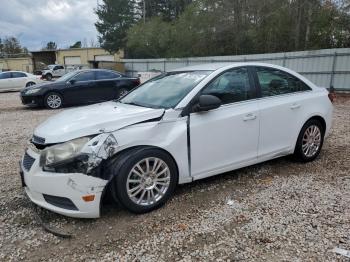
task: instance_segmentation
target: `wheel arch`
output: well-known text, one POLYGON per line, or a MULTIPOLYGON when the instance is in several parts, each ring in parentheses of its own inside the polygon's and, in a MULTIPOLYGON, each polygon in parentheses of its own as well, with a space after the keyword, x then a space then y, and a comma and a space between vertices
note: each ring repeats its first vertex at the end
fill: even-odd
POLYGON ((111 169, 110 169, 114 164, 123 165, 124 163, 127 159, 127 153, 135 153, 144 149, 148 149, 151 148, 159 150, 167 154, 173 161, 175 165, 177 173, 176 178, 176 185, 178 185, 179 179, 179 169, 177 161, 175 159, 171 153, 164 149, 160 147, 151 145, 136 145, 138 146, 134 146, 127 148, 126 148, 118 152, 110 158, 106 160, 105 161, 102 165, 103 165, 103 173, 107 172, 110 174, 101 174, 103 177, 100 178, 108 180, 108 183, 104 187, 100 201, 99 208, 100 213, 101 215, 103 204, 103 199, 110 194, 111 194, 111 188, 112 182, 117 176, 117 174, 113 173, 111 169), (107 177, 104 176, 107 175, 107 177))
POLYGON ((322 126, 324 132, 326 131, 327 125, 325 120, 322 116, 318 115, 316 115, 311 117, 302 125, 304 126, 308 121, 312 120, 316 120, 320 122, 322 126))
POLYGON ((33 83, 35 86, 36 82, 32 80, 28 80, 25 85, 27 88, 28 84, 33 83))
MULTIPOLYGON (((173 161, 175 165, 177 173, 177 179, 176 184, 178 184, 179 178, 179 169, 178 164, 176 160, 172 154, 167 150, 163 148, 157 146, 151 145, 137 145, 127 148, 126 148, 118 152, 110 158, 104 161, 106 161, 104 164, 106 167, 107 165, 107 170, 103 170, 109 172, 111 171, 109 169, 108 171, 108 167, 116 162, 120 161, 122 165, 123 163, 126 159, 127 158, 126 154, 129 153, 135 153, 142 150, 147 149, 156 149, 161 151, 168 155, 173 161)), ((111 173, 110 174, 112 175, 107 178, 109 180, 108 184, 111 182, 116 175, 111 173)))
POLYGON ((62 98, 62 103, 63 107, 65 105, 65 101, 64 101, 65 99, 63 93, 55 89, 51 90, 48 90, 44 92, 41 96, 43 106, 44 104, 44 107, 46 102, 45 101, 46 96, 50 93, 55 93, 59 94, 62 98))
POLYGON ((309 117, 306 121, 305 120, 299 129, 299 133, 297 135, 295 140, 293 152, 295 152, 296 147, 298 142, 298 139, 303 128, 306 123, 311 120, 316 120, 320 122, 323 128, 323 131, 326 132, 327 125, 325 120, 322 116, 318 115, 314 115, 314 116, 309 117))

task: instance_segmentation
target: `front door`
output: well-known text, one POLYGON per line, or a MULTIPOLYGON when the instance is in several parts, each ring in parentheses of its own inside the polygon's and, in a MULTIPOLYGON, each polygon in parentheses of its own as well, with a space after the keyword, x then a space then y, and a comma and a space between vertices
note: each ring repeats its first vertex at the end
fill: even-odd
POLYGON ((219 108, 208 112, 190 113, 190 135, 191 167, 191 173, 194 178, 198 179, 230 170, 246 165, 257 160, 257 156, 259 133, 259 111, 257 103, 255 99, 254 83, 246 67, 231 69, 223 73, 202 90, 201 94, 207 94, 214 95, 221 99, 223 105, 219 108))
POLYGON ((66 89, 64 93, 64 100, 69 102, 67 103, 71 104, 83 104, 92 103, 98 101, 96 98, 95 93, 96 86, 95 75, 94 71, 83 71, 71 79, 73 82, 71 81, 67 83, 68 87, 66 89))
POLYGON ((15 87, 12 85, 11 72, 5 72, 0 74, 0 90, 7 90, 15 87))

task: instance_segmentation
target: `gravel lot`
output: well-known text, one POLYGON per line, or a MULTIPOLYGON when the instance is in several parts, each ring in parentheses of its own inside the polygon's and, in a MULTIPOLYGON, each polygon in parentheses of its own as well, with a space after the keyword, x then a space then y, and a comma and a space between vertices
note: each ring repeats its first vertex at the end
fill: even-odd
POLYGON ((0 261, 171 261, 236 261, 240 260, 253 261, 347 261, 345 257, 331 252, 334 247, 350 250, 350 98, 338 98, 336 105, 333 130, 325 143, 321 156, 315 161, 307 164, 296 163, 288 157, 275 160, 187 185, 180 186, 172 200, 164 207, 151 213, 142 215, 134 215, 110 204, 106 204, 103 215, 100 219, 93 220, 73 219, 54 214, 48 211, 41 211, 41 215, 51 226, 72 233, 73 237, 69 239, 60 238, 44 231, 37 219, 33 207, 24 194, 20 184, 18 162, 35 127, 46 118, 57 112, 40 109, 29 109, 22 106, 17 93, 1 93, 0 98, 0 123, 1 127, 0 150, 0 261))

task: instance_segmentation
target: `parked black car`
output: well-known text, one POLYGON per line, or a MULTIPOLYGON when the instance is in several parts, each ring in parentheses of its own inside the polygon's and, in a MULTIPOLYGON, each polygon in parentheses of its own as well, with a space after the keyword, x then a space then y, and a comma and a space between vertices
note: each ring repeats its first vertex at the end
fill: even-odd
POLYGON ((95 103, 105 101, 116 99, 126 94, 141 83, 138 78, 130 78, 116 71, 100 69, 89 69, 87 70, 80 70, 68 73, 55 81, 36 85, 23 89, 20 94, 23 105, 38 106, 44 106, 51 109, 56 109, 64 106, 95 103))

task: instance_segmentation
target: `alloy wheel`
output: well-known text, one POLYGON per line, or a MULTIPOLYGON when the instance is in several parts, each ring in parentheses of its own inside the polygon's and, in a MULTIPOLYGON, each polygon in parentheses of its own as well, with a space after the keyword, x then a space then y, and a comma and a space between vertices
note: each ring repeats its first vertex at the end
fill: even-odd
POLYGON ((164 161, 159 158, 154 157, 150 157, 141 160, 132 168, 128 175, 126 184, 128 197, 137 205, 148 206, 152 205, 161 200, 169 188, 170 184, 170 180, 171 176, 169 167, 164 161))
POLYGON ((321 131, 319 127, 316 125, 311 125, 305 130, 302 141, 302 149, 303 153, 306 157, 310 158, 316 155, 321 145, 322 137, 321 131))
POLYGON ((62 102, 61 97, 55 94, 52 94, 47 97, 47 104, 50 108, 55 109, 59 108, 61 106, 62 102))

